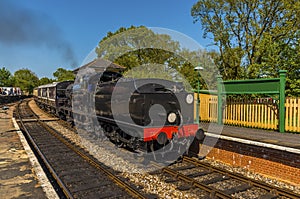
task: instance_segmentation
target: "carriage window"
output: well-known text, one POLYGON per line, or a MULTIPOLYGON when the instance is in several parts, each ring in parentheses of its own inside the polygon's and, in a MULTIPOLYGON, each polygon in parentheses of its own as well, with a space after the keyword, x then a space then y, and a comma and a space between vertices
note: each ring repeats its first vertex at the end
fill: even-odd
POLYGON ((47 88, 42 88, 42 95, 41 96, 43 97, 47 97, 47 88))
POLYGON ((49 96, 50 99, 54 99, 55 97, 55 89, 57 88, 53 87, 49 87, 51 88, 48 88, 49 96))

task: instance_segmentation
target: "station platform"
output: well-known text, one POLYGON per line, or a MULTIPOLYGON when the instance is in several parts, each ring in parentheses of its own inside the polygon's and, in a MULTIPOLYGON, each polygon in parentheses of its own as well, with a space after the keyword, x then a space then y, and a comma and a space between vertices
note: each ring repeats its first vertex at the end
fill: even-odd
POLYGON ((289 132, 283 133, 258 129, 239 127, 224 125, 224 126, 213 123, 201 123, 200 126, 204 129, 206 137, 202 145, 202 153, 200 150, 200 155, 204 156, 208 159, 210 159, 224 163, 232 167, 241 169, 251 173, 259 174, 269 179, 287 183, 299 187, 300 185, 300 134, 288 133, 289 132))
POLYGON ((233 141, 241 142, 243 141, 247 141, 247 144, 259 145, 260 146, 269 147, 290 152, 298 152, 300 155, 300 134, 286 132, 282 133, 274 131, 265 130, 242 127, 230 126, 226 125, 220 126, 216 124, 212 123, 205 123, 201 122, 200 125, 208 135, 213 136, 218 136, 221 128, 221 133, 219 138, 224 139, 229 139, 233 141))
POLYGON ((51 185, 33 153, 30 148, 18 126, 13 116, 13 111, 15 107, 15 104, 6 104, 4 105, 10 109, 6 110, 2 110, 3 105, 1 105, 0 116, 0 198, 4 199, 13 198, 58 198, 55 191, 51 185))

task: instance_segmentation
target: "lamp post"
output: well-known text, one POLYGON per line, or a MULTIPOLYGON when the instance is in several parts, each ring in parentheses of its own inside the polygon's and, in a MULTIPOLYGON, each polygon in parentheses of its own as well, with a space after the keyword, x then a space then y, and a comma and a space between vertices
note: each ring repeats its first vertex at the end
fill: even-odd
POLYGON ((200 66, 197 66, 194 68, 195 72, 196 70, 198 74, 197 83, 197 95, 196 110, 196 122, 199 126, 200 121, 199 123, 199 112, 200 96, 199 97, 200 89, 200 71, 204 69, 204 68, 200 66))

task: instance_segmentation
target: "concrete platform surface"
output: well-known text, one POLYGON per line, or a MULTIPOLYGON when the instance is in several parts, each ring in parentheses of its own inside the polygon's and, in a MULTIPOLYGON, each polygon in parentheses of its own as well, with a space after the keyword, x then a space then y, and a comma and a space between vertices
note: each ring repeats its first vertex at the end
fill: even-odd
POLYGON ((287 132, 283 133, 273 131, 258 129, 249 128, 232 126, 225 125, 220 127, 216 124, 212 123, 200 123, 200 125, 203 129, 209 133, 211 133, 215 134, 219 133, 219 130, 222 129, 222 131, 220 135, 232 137, 236 138, 240 138, 248 140, 256 141, 268 144, 276 145, 284 147, 288 147, 296 149, 300 149, 300 134, 290 133, 287 132))

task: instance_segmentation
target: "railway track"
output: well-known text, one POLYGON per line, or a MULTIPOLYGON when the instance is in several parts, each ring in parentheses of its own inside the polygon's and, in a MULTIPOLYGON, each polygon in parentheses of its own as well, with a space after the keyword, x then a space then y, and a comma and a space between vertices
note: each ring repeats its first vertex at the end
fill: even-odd
POLYGON ((175 183, 178 189, 182 191, 188 191, 194 189, 204 190, 206 194, 200 198, 258 198, 262 199, 285 198, 289 198, 296 199, 300 198, 300 195, 295 193, 290 190, 278 188, 263 182, 248 178, 242 175, 218 168, 193 158, 183 157, 182 162, 171 165, 153 173, 153 174, 158 175, 162 175, 162 179, 163 179, 168 183, 175 183))
POLYGON ((99 162, 82 149, 64 138, 56 131, 40 120, 32 111, 28 105, 28 101, 22 101, 17 107, 15 115, 21 128, 30 142, 36 152, 47 168, 49 173, 53 176, 62 193, 61 197, 66 198, 147 198, 148 196, 142 193, 131 184, 130 184, 116 176, 118 174, 99 162))
MULTIPOLYGON (((184 157, 181 163, 177 163, 163 168, 159 166, 157 171, 152 173, 156 175, 161 175, 161 179, 170 184, 175 184, 178 190, 184 193, 192 192, 201 198, 276 198, 300 198, 300 195, 294 193, 290 191, 271 186, 268 184, 253 180, 238 174, 228 172, 204 163, 195 159, 184 157)), ((129 190, 125 193, 108 196, 112 198, 119 197, 127 198, 129 197, 146 198, 155 198, 160 196, 160 194, 156 196, 142 194, 136 195, 129 190)), ((28 111, 24 111, 23 115, 28 117, 27 121, 36 120, 33 114, 28 111)), ((92 198, 88 195, 80 194, 75 191, 75 198, 80 198, 85 197, 92 198)), ((76 182, 80 182, 81 179, 74 178, 73 175, 66 174, 71 179, 76 182)), ((53 161, 57 161, 62 155, 58 154, 53 157, 53 161)), ((74 167, 75 171, 82 170, 86 170, 80 166, 77 165, 78 168, 74 167)), ((94 180, 98 177, 93 178, 89 175, 89 180, 94 180)), ((25 122, 26 126, 34 122, 25 122)), ((116 178, 113 173, 110 179, 116 178)), ((95 163, 99 165, 95 159, 91 158, 95 163)), ((64 152, 64 149, 59 149, 60 152, 64 152)), ((64 177, 66 171, 62 171, 64 177)), ((75 129, 69 127, 70 131, 75 129)), ((99 193, 96 192, 96 198, 97 197, 99 193)), ((57 145, 52 144, 54 148, 57 145)), ((127 186, 121 185, 122 188, 127 186)), ((66 185, 66 190, 69 190, 66 185)), ((63 125, 66 127, 70 125, 63 125)), ((77 150, 80 148, 76 146, 77 150)), ((99 164, 102 168, 103 165, 99 164)), ((96 172, 99 172, 98 168, 96 172)))

